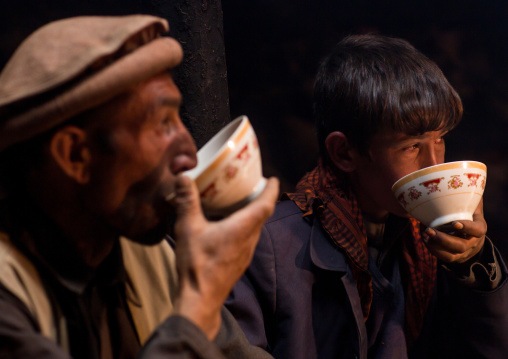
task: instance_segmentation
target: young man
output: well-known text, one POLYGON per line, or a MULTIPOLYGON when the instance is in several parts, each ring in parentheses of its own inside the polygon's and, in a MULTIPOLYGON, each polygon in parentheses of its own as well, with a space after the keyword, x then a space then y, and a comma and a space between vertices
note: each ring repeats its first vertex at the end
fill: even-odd
POLYGON ((487 227, 480 203, 473 220, 454 223, 455 234, 443 233, 433 228, 423 228, 403 210, 391 192, 391 185, 401 177, 418 169, 444 162, 445 149, 444 136, 458 124, 462 115, 462 105, 459 97, 435 64, 405 41, 376 35, 347 36, 332 51, 320 67, 315 84, 314 107, 321 158, 317 167, 301 179, 294 193, 285 194, 271 218, 266 222, 251 265, 231 294, 227 304, 252 343, 267 349, 277 358, 308 359, 319 358, 503 358, 508 354, 508 318, 506 269, 499 254, 485 234, 487 227))
POLYGON ((169 29, 166 21, 157 17, 137 15, 124 17, 81 17, 61 20, 47 25, 32 34, 17 50, 0 76, 0 177, 3 197, 0 204, 0 357, 7 358, 177 358, 267 357, 266 353, 250 345, 230 314, 222 308, 224 300, 250 261, 264 220, 272 213, 278 192, 276 179, 271 179, 258 199, 222 221, 210 222, 203 217, 196 187, 189 178, 180 174, 196 165, 196 147, 178 115, 182 96, 168 71, 182 60, 181 46, 172 38, 158 36, 169 29), (176 243, 175 251, 164 238, 172 233, 176 243), (177 195, 171 204, 164 199, 174 191, 177 195))

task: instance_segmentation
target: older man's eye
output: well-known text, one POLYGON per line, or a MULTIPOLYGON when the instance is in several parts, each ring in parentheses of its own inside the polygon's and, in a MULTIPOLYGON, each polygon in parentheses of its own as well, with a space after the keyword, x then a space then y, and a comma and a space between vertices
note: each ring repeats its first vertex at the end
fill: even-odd
POLYGON ((169 117, 164 117, 162 121, 161 122, 161 126, 165 128, 169 128, 171 124, 171 118, 169 117))

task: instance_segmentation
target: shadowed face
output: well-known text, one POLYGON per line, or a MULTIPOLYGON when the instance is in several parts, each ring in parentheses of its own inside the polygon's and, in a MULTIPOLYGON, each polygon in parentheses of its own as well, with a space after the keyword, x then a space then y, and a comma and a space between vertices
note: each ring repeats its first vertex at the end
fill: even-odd
POLYGON ((158 242, 167 232, 172 213, 172 209, 164 199, 173 189, 176 174, 196 166, 196 147, 189 133, 181 121, 179 114, 181 95, 169 74, 162 74, 139 85, 101 109, 101 123, 97 122, 94 132, 103 134, 102 141, 96 141, 92 149, 90 180, 83 192, 83 200, 113 231, 137 241, 147 243, 158 242))
POLYGON ((392 185, 400 178, 419 169, 444 162, 445 144, 443 137, 447 131, 430 131, 418 136, 411 136, 401 133, 386 132, 375 135, 367 155, 357 155, 356 162, 356 170, 352 175, 352 182, 361 207, 364 213, 372 219, 382 219, 390 212, 397 215, 407 217, 408 215, 395 198, 391 190, 392 185))

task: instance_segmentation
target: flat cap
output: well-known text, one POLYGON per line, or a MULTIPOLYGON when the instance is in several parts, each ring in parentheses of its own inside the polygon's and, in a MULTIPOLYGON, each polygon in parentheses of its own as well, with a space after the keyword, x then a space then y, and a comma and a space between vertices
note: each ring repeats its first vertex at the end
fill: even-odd
POLYGON ((180 44, 172 38, 160 35, 170 30, 167 21, 161 18, 145 15, 131 15, 129 16, 91 16, 75 17, 56 21, 43 26, 28 37, 17 49, 0 74, 0 152, 16 143, 22 142, 42 133, 87 110, 106 102, 140 82, 176 66, 182 61, 183 53, 180 44))

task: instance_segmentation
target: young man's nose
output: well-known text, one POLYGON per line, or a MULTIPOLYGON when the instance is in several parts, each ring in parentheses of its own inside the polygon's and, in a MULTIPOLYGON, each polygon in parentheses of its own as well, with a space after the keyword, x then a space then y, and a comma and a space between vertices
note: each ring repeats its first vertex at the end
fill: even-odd
POLYGON ((423 168, 439 164, 443 162, 444 160, 443 156, 439 153, 437 153, 434 149, 430 148, 431 149, 428 149, 424 155, 420 164, 421 168, 423 168))

